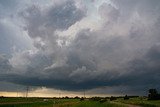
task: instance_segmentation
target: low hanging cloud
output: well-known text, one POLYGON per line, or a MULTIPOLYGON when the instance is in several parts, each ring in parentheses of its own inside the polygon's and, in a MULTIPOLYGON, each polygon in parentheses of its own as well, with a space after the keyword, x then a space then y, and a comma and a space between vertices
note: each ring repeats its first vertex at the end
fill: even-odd
MULTIPOLYGON (((122 87, 129 87, 135 90, 140 89, 139 87, 142 86, 146 88, 150 88, 150 86, 156 87, 159 83, 160 69, 159 61, 160 63, 160 30, 159 32, 160 24, 160 15, 158 14, 160 10, 160 0, 151 1, 153 0, 120 0, 111 0, 111 4, 105 2, 100 5, 97 10, 98 13, 96 17, 90 16, 85 9, 88 7, 82 8, 82 4, 76 5, 80 3, 72 0, 65 0, 62 2, 55 2, 55 4, 44 7, 36 5, 30 6, 19 13, 19 16, 24 20, 24 30, 28 32, 28 36, 32 39, 34 48, 30 50, 26 50, 22 52, 17 52, 13 53, 11 58, 9 58, 6 65, 10 64, 9 74, 2 73, 8 78, 4 78, 4 80, 19 84, 34 86, 43 86, 66 90, 74 90, 89 89, 106 86, 111 87, 119 86, 122 87), (91 20, 95 20, 99 23, 99 27, 96 27, 93 31, 92 26, 86 28, 79 25, 85 25, 85 22, 91 20), (61 32, 74 32, 75 35, 65 34, 61 32), (75 32, 73 28, 80 26, 75 32)), ((0 60, 5 61, 1 58, 0 60)), ((1 65, 0 69, 2 69, 1 65)))

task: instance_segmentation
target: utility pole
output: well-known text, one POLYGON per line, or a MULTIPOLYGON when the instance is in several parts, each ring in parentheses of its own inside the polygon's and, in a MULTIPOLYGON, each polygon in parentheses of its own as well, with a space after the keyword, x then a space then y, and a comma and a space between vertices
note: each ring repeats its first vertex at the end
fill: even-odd
POLYGON ((58 96, 57 96, 60 100, 61 94, 61 90, 58 90, 58 96))
POLYGON ((30 86, 27 86, 26 91, 26 99, 28 97, 29 87, 30 86))
POLYGON ((18 96, 18 89, 17 91, 17 98, 18 96))

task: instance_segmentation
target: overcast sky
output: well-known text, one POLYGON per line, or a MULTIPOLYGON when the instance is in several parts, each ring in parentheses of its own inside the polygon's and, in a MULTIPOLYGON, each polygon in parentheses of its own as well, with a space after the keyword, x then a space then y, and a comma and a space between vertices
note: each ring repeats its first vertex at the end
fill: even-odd
POLYGON ((76 92, 84 90, 109 94, 137 94, 144 95, 149 88, 155 88, 160 89, 160 13, 160 0, 22 0, 0 0, 0 84, 0 90, 13 92, 17 90, 15 87, 31 86, 32 87, 44 87, 51 89, 76 92))

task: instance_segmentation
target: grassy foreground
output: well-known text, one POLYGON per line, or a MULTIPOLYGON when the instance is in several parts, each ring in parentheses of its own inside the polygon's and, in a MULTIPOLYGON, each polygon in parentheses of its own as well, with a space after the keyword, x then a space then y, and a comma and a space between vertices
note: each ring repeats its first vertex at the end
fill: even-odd
POLYGON ((160 100, 154 101, 148 101, 148 100, 144 98, 139 98, 139 97, 137 98, 130 98, 129 100, 125 100, 122 98, 118 98, 118 99, 113 101, 109 101, 109 99, 104 101, 105 102, 97 101, 93 101, 89 99, 86 99, 82 101, 79 100, 81 99, 53 99, 35 98, 1 98, 0 101, 0 107, 160 107, 160 100), (135 105, 140 105, 138 106, 133 106, 135 105))
POLYGON ((139 98, 130 98, 129 100, 125 100, 121 98, 116 100, 115 102, 119 102, 125 104, 139 105, 143 107, 160 107, 160 100, 147 100, 147 98, 141 98, 137 97, 139 98))
POLYGON ((126 105, 120 104, 116 104, 108 102, 101 103, 97 101, 82 101, 84 102, 80 102, 77 104, 70 107, 128 107, 126 105))
POLYGON ((122 104, 117 104, 111 103, 108 101, 102 103, 98 101, 91 101, 87 99, 88 100, 80 101, 80 99, 50 99, 34 98, 2 98, 4 99, 0 99, 0 107, 128 107, 122 104))

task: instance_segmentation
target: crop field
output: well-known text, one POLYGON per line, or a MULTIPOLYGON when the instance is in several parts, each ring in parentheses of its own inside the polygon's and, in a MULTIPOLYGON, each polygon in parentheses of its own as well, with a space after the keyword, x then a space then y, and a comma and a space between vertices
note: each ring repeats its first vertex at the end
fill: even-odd
POLYGON ((122 98, 118 98, 115 100, 111 101, 108 99, 98 99, 100 100, 86 99, 83 100, 79 99, 68 99, 62 98, 64 99, 52 98, 1 98, 0 101, 0 107, 160 107, 160 100, 154 101, 148 101, 147 99, 143 98, 131 98, 127 100, 125 100, 122 98))

